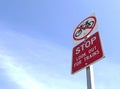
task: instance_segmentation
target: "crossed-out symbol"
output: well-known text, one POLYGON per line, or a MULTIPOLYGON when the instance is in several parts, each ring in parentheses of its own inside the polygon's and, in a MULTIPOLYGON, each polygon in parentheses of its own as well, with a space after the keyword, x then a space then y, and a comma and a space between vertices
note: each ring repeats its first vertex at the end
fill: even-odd
POLYGON ((83 30, 92 29, 93 29, 94 25, 95 22, 93 21, 85 20, 87 21, 83 24, 79 25, 76 29, 80 29, 77 31, 76 30, 75 37, 79 37, 83 31, 83 30))
POLYGON ((96 17, 95 16, 91 16, 87 18, 80 23, 76 28, 73 34, 74 41, 75 40, 80 40, 87 36, 94 28, 96 24, 96 17))

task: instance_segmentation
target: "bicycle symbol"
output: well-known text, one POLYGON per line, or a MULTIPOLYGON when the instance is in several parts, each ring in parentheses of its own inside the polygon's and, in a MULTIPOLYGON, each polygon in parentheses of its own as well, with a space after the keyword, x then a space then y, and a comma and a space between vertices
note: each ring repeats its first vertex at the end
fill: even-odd
POLYGON ((94 28, 96 24, 96 18, 94 16, 90 16, 92 17, 89 17, 82 21, 76 28, 74 32, 73 37, 75 40, 78 40, 82 39, 88 35, 94 28))

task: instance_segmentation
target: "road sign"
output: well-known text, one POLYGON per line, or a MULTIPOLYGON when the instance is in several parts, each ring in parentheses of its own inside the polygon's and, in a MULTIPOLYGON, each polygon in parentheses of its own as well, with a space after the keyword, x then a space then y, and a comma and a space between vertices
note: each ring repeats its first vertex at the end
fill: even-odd
POLYGON ((80 23, 75 29, 73 35, 73 39, 76 41, 80 40, 86 37, 92 30, 96 29, 96 17, 92 15, 92 16, 87 17, 87 18, 80 23))
POLYGON ((96 33, 91 36, 85 40, 84 41, 73 48, 72 59, 72 74, 78 71, 79 70, 80 70, 88 66, 94 62, 98 60, 104 56, 103 53, 101 44, 99 34, 97 31, 96 33))

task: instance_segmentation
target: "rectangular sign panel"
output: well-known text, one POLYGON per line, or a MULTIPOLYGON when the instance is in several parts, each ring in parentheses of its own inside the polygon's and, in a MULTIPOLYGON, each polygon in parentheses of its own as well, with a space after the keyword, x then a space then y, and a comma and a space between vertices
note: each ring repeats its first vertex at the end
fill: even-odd
POLYGON ((86 67, 94 62, 98 60, 104 56, 103 53, 101 44, 99 34, 97 31, 96 33, 91 36, 84 41, 73 48, 72 59, 72 74, 78 71, 79 70, 80 70, 86 67))

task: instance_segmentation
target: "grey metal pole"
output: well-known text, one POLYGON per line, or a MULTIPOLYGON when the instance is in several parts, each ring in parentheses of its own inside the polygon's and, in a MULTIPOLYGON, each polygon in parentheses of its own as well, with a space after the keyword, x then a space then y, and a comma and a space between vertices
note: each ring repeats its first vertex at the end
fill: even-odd
POLYGON ((93 67, 92 65, 88 66, 86 69, 87 81, 87 89, 95 89, 94 80, 93 67))

